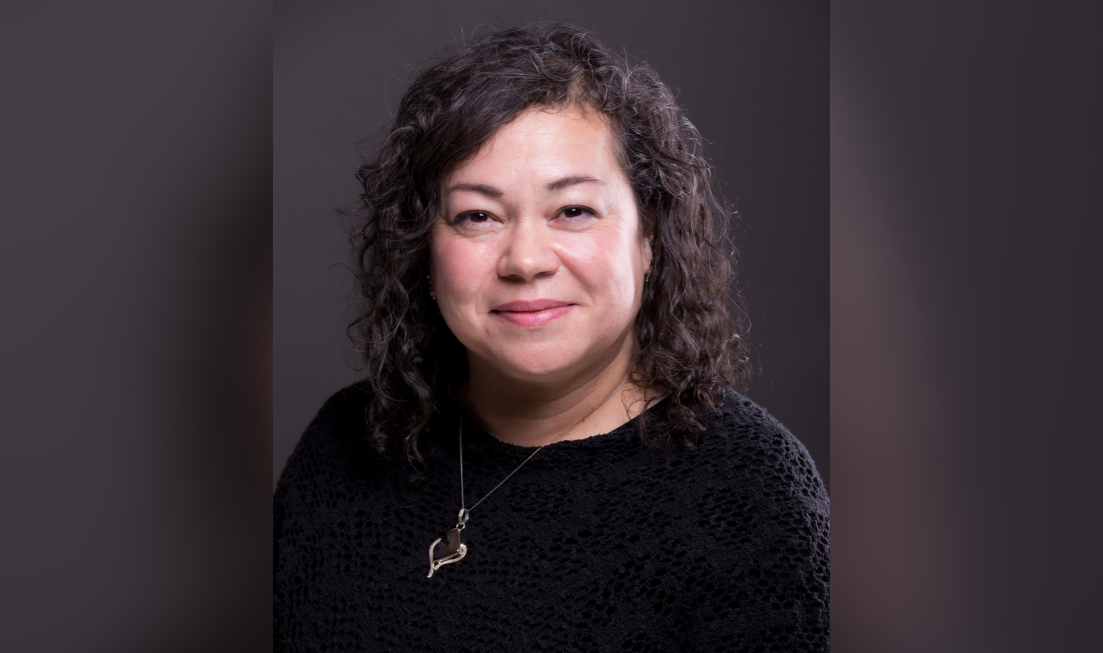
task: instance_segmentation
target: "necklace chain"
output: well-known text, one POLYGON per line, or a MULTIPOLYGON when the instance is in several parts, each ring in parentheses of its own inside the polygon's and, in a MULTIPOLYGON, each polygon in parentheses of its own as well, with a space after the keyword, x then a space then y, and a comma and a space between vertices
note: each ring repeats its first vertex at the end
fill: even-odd
POLYGON ((456 527, 448 531, 446 543, 440 537, 430 545, 428 554, 430 567, 428 577, 431 578, 435 572, 443 566, 457 562, 465 557, 467 550, 466 544, 461 541, 461 532, 465 527, 471 510, 477 507, 506 482, 530 460, 545 447, 556 441, 602 406, 621 390, 627 382, 627 377, 614 391, 591 410, 535 450, 511 472, 468 510, 465 505, 462 442, 463 409, 460 411, 459 442, 460 482, 461 488, 461 509, 458 515, 456 527))
POLYGON ((463 413, 462 409, 459 429, 459 452, 461 495, 461 522, 466 522, 466 516, 498 489, 538 453, 545 447, 556 441, 602 406, 620 391, 628 381, 627 377, 615 390, 592 409, 555 436, 540 446, 534 451, 501 481, 469 509, 465 507, 462 434, 463 413))

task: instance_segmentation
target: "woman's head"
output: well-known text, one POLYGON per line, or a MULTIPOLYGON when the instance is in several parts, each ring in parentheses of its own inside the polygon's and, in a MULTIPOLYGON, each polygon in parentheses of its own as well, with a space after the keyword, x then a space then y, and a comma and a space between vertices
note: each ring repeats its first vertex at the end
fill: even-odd
POLYGON ((402 441, 416 458, 416 437, 426 428, 438 405, 468 378, 468 357, 518 375, 557 374, 579 362, 595 361, 626 342, 633 349, 632 380, 654 396, 668 396, 675 429, 695 431, 726 389, 744 384, 749 374, 738 311, 729 311, 730 251, 726 247, 728 214, 710 185, 711 169, 703 157, 700 139, 654 71, 606 48, 580 28, 552 24, 494 33, 421 71, 403 96, 386 140, 360 170, 362 210, 355 237, 364 308, 352 328, 363 349, 371 395, 367 417, 371 440, 382 451, 402 441), (583 346, 572 351, 564 337, 544 339, 554 328, 517 329, 518 320, 545 319, 575 328, 589 327, 583 346), (510 302, 545 300, 564 305, 534 316, 509 315, 510 302), (440 307, 430 298, 430 275, 441 296, 440 307))
POLYGON ((641 304, 644 277, 651 263, 650 239, 641 226, 633 191, 617 157, 615 141, 607 119, 596 111, 572 105, 562 108, 530 107, 487 140, 476 154, 449 168, 443 179, 440 215, 429 233, 430 274, 439 310, 450 330, 467 350, 471 378, 483 386, 532 384, 537 393, 586 381, 611 365, 624 369, 635 350, 634 323, 641 304))

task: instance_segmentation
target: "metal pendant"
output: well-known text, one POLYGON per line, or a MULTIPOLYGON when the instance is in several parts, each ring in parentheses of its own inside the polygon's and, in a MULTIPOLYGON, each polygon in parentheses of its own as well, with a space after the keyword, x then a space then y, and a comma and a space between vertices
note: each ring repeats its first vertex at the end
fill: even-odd
POLYGON ((459 561, 465 556, 467 549, 466 544, 461 543, 461 532, 465 526, 468 516, 467 510, 460 510, 457 526, 448 532, 446 542, 442 542, 442 538, 437 539, 429 546, 429 554, 430 570, 427 577, 431 578, 434 572, 444 565, 459 561))

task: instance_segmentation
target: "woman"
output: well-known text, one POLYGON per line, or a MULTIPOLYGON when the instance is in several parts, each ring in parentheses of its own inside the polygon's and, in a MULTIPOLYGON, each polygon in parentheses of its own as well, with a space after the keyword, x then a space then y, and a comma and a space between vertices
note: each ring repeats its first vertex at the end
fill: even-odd
POLYGON ((275 610, 277 650, 825 650, 828 645, 828 501, 805 448, 764 411, 736 392, 750 375, 736 310, 728 306, 727 213, 712 190, 698 135, 652 69, 630 64, 579 29, 563 25, 541 25, 493 34, 424 70, 406 90, 386 141, 360 171, 363 207, 358 262, 365 307, 356 324, 368 378, 332 397, 307 430, 280 479, 275 499, 275 610))

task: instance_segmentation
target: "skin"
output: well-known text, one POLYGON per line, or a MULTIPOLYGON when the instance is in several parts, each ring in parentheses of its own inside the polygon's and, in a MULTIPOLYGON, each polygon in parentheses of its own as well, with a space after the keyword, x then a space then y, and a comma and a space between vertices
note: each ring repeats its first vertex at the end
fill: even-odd
MULTIPOLYGON (((465 397, 467 409, 478 424, 500 440, 524 446, 539 446, 588 413, 626 380, 635 348, 634 319, 640 309, 643 281, 652 259, 649 235, 643 232, 631 186, 615 155, 613 134, 604 115, 572 105, 563 109, 531 108, 500 129, 475 155, 450 170, 442 179, 443 209, 430 234, 430 278, 444 320, 467 350, 470 372, 465 397)), ((579 439, 613 430, 642 411, 641 390, 629 383, 560 439, 579 439)))

